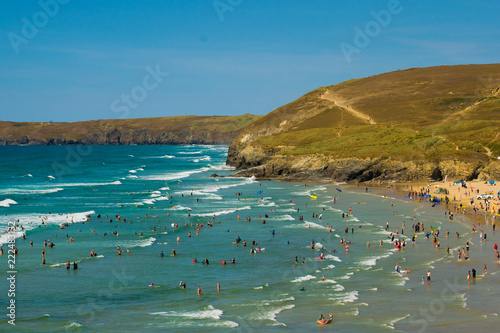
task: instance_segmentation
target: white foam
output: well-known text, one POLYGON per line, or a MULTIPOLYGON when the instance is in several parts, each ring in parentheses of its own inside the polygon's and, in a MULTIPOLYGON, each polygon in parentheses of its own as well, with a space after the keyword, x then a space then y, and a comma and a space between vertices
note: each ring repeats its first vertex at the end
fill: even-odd
POLYGON ((8 188, 10 189, 6 189, 0 190, 0 194, 14 194, 23 195, 36 194, 53 193, 65 190, 62 188, 50 188, 38 189, 18 188, 8 188))
POLYGON ((339 284, 337 284, 333 286, 328 289, 331 289, 335 291, 341 291, 345 290, 345 287, 339 284))
POLYGON ((319 224, 313 222, 307 221, 304 222, 312 228, 316 228, 328 230, 328 228, 319 224))
POLYGON ((141 179, 150 180, 177 180, 190 177, 193 174, 200 173, 209 170, 209 168, 205 167, 200 169, 188 171, 177 172, 162 174, 145 176, 141 176, 141 179))
POLYGON ((388 327, 392 329, 394 329, 394 325, 399 321, 403 320, 409 317, 410 315, 411 314, 406 314, 405 316, 393 319, 388 322, 389 323, 382 325, 388 327))
POLYGON ((118 180, 113 182, 99 183, 62 183, 58 184, 58 186, 65 187, 73 187, 86 186, 84 187, 91 186, 97 186, 114 185, 118 185, 123 184, 118 180))
MULTIPOLYGON (((297 212, 297 209, 292 208, 289 208, 285 209, 278 209, 276 210, 277 212, 284 213, 297 212)), ((294 205, 293 203, 292 205, 294 205)))
POLYGON ((342 262, 342 261, 339 257, 329 254, 327 254, 323 256, 325 257, 323 258, 333 260, 337 262, 342 262))
POLYGON ((276 203, 272 202, 268 203, 261 202, 263 203, 261 203, 257 206, 264 207, 269 207, 276 206, 276 203))
POLYGON ((375 266, 377 261, 377 260, 389 257, 390 255, 391 254, 387 254, 385 255, 377 256, 365 258, 359 261, 358 263, 363 266, 375 266))
POLYGON ((337 301, 341 304, 347 303, 351 303, 358 299, 359 292, 355 290, 354 291, 348 292, 342 293, 344 294, 339 295, 329 298, 329 300, 332 300, 337 301))
POLYGON ((55 177, 50 175, 46 176, 50 179, 55 179, 55 177))
POLYGON ((210 305, 204 310, 190 312, 190 311, 183 312, 177 311, 160 312, 148 313, 151 315, 157 315, 169 317, 186 317, 200 319, 218 319, 222 316, 223 312, 222 310, 216 309, 211 305, 210 305))
POLYGON ((147 247, 153 245, 156 240, 156 238, 152 237, 145 239, 130 240, 124 241, 118 241, 118 240, 113 243, 115 243, 121 247, 125 248, 138 247, 147 247))
POLYGON ((203 152, 201 151, 189 151, 185 152, 177 152, 180 154, 200 154, 203 152))
POLYGON ((163 201, 168 200, 171 198, 167 196, 157 196, 159 197, 155 197, 154 200, 157 201, 163 201))
POLYGON ((185 207, 181 205, 176 205, 171 207, 170 206, 169 210, 185 210, 192 211, 192 209, 188 207, 185 207))
POLYGON ((138 171, 134 170, 129 170, 129 173, 135 173, 138 171))
POLYGON ((287 326, 283 323, 280 323, 275 319, 278 314, 285 310, 289 310, 294 308, 296 306, 293 304, 289 304, 291 305, 287 305, 275 308, 271 310, 267 311, 260 310, 258 314, 251 315, 252 320, 253 319, 260 320, 269 320, 274 322, 274 325, 287 326))
MULTIPOLYGON (((74 223, 86 221, 87 220, 87 216, 96 213, 93 211, 87 211, 87 212, 67 214, 23 214, 8 216, 0 216, 0 226, 7 226, 8 222, 15 220, 20 220, 17 224, 19 226, 23 226, 26 231, 32 230, 42 224, 42 219, 44 224, 44 225, 48 225, 68 223, 74 222, 74 223)), ((2 234, 0 237, 0 244, 7 243, 8 239, 7 240, 8 234, 2 234)), ((17 238, 22 236, 24 232, 16 232, 15 237, 17 238)))
POLYGON ((70 324, 66 325, 65 326, 66 329, 70 329, 74 327, 80 327, 83 325, 77 322, 71 322, 70 324))
POLYGON ((355 273, 353 272, 349 272, 344 275, 336 279, 343 280, 347 280, 351 278, 351 276, 355 273))
MULTIPOLYGON (((237 183, 221 185, 220 184, 214 185, 200 189, 201 192, 216 192, 220 190, 221 189, 225 189, 246 185, 255 182, 255 180, 251 178, 237 178, 242 181, 237 183)), ((228 178, 230 177, 225 177, 228 178)))
POLYGON ((171 189, 167 186, 165 187, 163 187, 158 190, 167 191, 171 189))
POLYGON ((195 214, 191 214, 194 216, 214 216, 212 215, 218 216, 233 213, 237 211, 251 209, 251 207, 249 206, 243 206, 245 207, 241 207, 232 209, 228 209, 220 211, 213 212, 207 213, 195 214))
POLYGON ((317 277, 310 275, 305 275, 307 276, 299 277, 291 281, 293 283, 302 282, 314 279, 317 277))
POLYGON ((0 201, 0 207, 10 207, 10 205, 14 205, 18 203, 17 202, 11 199, 6 199, 2 201, 0 201))
POLYGON ((395 272, 395 273, 401 277, 401 279, 395 283, 396 285, 400 286, 404 286, 409 279, 409 277, 401 275, 395 272))

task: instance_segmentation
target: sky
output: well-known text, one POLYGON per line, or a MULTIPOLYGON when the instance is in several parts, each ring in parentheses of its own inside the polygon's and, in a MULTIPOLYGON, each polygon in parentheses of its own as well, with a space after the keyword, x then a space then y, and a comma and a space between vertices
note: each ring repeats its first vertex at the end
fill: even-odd
POLYGON ((1 1, 0 9, 0 121, 70 122, 99 119, 137 118, 188 115, 217 115, 266 114, 318 87, 405 68, 478 63, 497 63, 500 52, 499 1, 362 0, 358 1, 324 0, 186 0, 156 1, 116 0, 53 0, 27 1, 1 1))

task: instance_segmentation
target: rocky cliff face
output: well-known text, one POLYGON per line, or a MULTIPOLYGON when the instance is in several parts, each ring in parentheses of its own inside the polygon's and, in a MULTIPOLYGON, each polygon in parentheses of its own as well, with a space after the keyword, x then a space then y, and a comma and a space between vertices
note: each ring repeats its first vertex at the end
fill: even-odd
POLYGON ((182 134, 166 133, 157 133, 149 131, 147 129, 136 131, 131 131, 116 128, 103 132, 90 132, 80 138, 74 139, 63 136, 59 136, 46 139, 35 136, 25 135, 18 139, 10 136, 0 134, 0 145, 161 145, 196 144, 229 144, 237 133, 229 133, 221 134, 192 132, 188 131, 182 134))
POLYGON ((400 161, 388 159, 372 158, 367 159, 351 158, 331 158, 319 155, 312 155, 296 157, 288 157, 267 155, 258 149, 247 147, 236 154, 233 150, 228 158, 228 164, 236 167, 241 176, 254 176, 258 178, 275 178, 289 180, 329 180, 341 182, 361 182, 375 180, 383 180, 388 181, 392 180, 403 181, 430 180, 442 180, 446 175, 450 179, 461 179, 470 180, 478 178, 481 180, 500 179, 500 163, 489 165, 485 168, 481 163, 471 163, 456 161, 443 161, 438 163, 418 161, 400 161))

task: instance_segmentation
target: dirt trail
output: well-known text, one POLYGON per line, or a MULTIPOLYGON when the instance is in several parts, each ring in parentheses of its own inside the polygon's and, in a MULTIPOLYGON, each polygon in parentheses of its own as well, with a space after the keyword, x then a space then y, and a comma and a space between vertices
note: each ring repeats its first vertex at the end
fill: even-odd
POLYGON ((349 112, 355 116, 361 119, 366 121, 371 124, 376 124, 376 122, 368 115, 362 112, 355 109, 351 106, 348 105, 348 101, 347 101, 343 99, 339 96, 335 94, 332 91, 328 90, 322 94, 320 98, 325 99, 333 102, 336 106, 340 107, 349 112))
POLYGON ((451 114, 444 119, 443 119, 442 123, 447 122, 453 119, 462 118, 465 114, 479 105, 482 101, 477 101, 468 107, 464 108, 464 109, 457 112, 455 112, 451 114))

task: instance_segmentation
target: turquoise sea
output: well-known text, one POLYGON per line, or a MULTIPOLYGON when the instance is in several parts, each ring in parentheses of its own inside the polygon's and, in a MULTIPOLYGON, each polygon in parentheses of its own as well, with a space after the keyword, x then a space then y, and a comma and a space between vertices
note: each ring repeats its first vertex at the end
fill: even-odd
POLYGON ((235 172, 225 165, 228 146, 185 146, 47 146, 0 147, 0 221, 2 248, 0 293, 4 311, 0 324, 1 332, 101 332, 105 331, 198 332, 308 332, 312 331, 359 332, 465 332, 473 329, 495 330, 500 323, 500 281, 493 246, 499 238, 486 224, 487 241, 481 241, 464 218, 459 215, 450 223, 444 210, 425 201, 418 202, 386 187, 361 187, 343 184, 270 181, 231 177, 235 172), (14 267, 8 267, 7 225, 15 222, 17 227, 15 246, 18 250, 14 267), (425 235, 431 226, 439 229, 440 250, 425 235), (458 261, 455 252, 471 242, 470 260, 458 261), (411 243, 412 225, 423 221, 426 230, 417 234, 416 243, 411 243), (406 240, 406 247, 399 252, 389 238, 391 232, 399 233, 394 239, 406 240), (326 316, 333 313, 333 324, 322 326, 315 323, 319 315, 326 316), (7 306, 15 299, 15 326, 10 325, 7 306), (15 296, 8 296, 10 271, 15 271, 15 296), (473 267, 479 277, 468 284, 466 277, 473 267), (421 284, 428 270, 432 273, 432 284, 421 284), (395 273, 395 264, 411 271, 407 274, 395 273), (350 243, 348 253, 341 244, 342 237, 350 243), (488 276, 482 276, 484 263, 488 266, 488 276), (44 241, 53 242, 55 247, 44 247, 44 241), (250 254, 254 240, 257 253, 250 254), (186 283, 186 289, 178 287, 181 280, 186 283), (196 224, 203 226, 197 234, 196 224), (206 257, 210 265, 201 264, 206 257), (402 236, 403 221, 407 227, 402 236), (42 249, 46 262, 42 265, 42 249), (89 256, 93 249, 98 256, 89 256), (198 286, 204 294, 197 295, 198 286), (452 254, 445 253, 448 245, 452 254), (70 260, 71 270, 65 269, 70 260), (209 177, 215 173, 223 177, 209 177))

